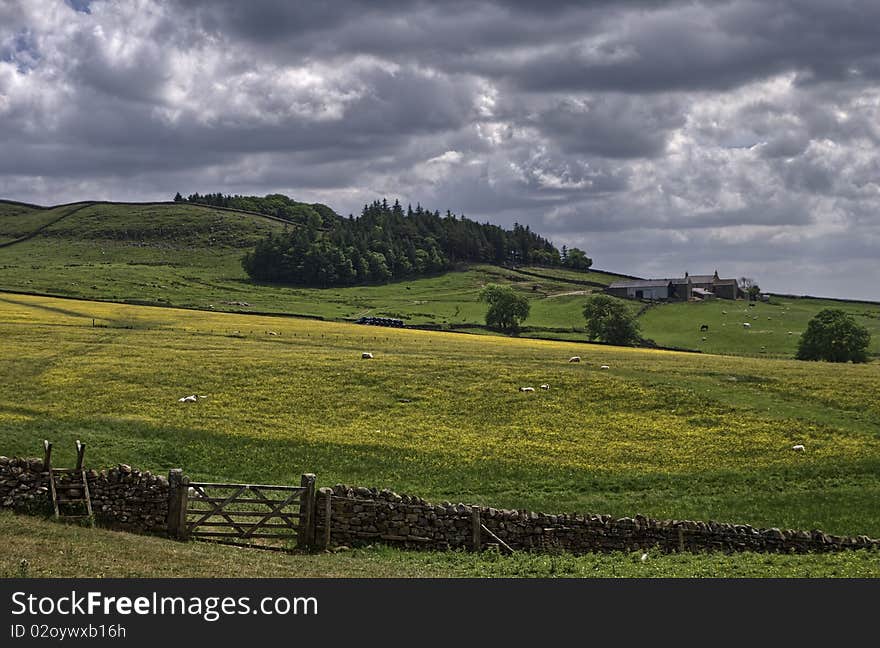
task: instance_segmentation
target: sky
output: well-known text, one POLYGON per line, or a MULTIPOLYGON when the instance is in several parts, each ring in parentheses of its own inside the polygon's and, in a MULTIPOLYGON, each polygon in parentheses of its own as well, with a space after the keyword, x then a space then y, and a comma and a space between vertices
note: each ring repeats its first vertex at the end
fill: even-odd
POLYGON ((596 267, 653 278, 712 273, 753 277, 768 291, 880 300, 880 3, 875 0, 575 1, 416 2, 403 0, 304 1, 264 0, 0 0, 0 197, 49 205, 85 199, 168 200, 177 192, 284 193, 300 201, 326 203, 342 214, 358 213, 364 203, 385 197, 504 225, 526 224, 555 243, 586 249, 596 267))

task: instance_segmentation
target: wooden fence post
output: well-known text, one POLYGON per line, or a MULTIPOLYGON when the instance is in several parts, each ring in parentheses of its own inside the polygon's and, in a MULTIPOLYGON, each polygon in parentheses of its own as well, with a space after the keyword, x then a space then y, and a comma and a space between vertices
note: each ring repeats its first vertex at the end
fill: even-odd
POLYGON ((75 444, 77 455, 76 471, 81 471, 83 468, 84 455, 85 449, 85 445, 80 440, 76 440, 75 444))
POLYGON ((297 544, 299 548, 308 550, 314 546, 315 540, 315 526, 314 522, 315 502, 315 491, 316 475, 309 473, 301 475, 301 486, 303 489, 300 500, 299 521, 297 544))
POLYGON ((169 537, 185 541, 188 537, 187 526, 188 488, 189 478, 183 475, 182 469, 171 469, 169 473, 168 482, 169 483, 167 529, 169 537))
POLYGON ((43 440, 44 449, 43 472, 51 472, 51 462, 52 444, 47 440, 43 440))
POLYGON ((471 506, 472 520, 472 551, 479 552, 481 548, 481 516, 479 507, 475 506, 471 506))

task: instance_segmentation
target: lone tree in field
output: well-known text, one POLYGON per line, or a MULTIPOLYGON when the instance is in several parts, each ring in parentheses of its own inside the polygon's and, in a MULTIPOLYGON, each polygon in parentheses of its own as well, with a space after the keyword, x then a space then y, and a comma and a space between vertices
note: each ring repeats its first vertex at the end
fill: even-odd
POLYGON ((870 334, 867 328, 858 324, 851 315, 840 309, 825 309, 818 313, 809 323, 799 342, 796 358, 800 360, 823 360, 831 362, 849 362, 860 363, 867 362, 867 352, 870 342, 870 334))
POLYGON ((590 340, 599 340, 611 344, 629 346, 637 344, 641 339, 638 322, 623 303, 607 295, 595 295, 586 302, 583 313, 587 321, 587 333, 590 340))
POLYGON ((492 328, 496 328, 508 332, 513 332, 518 330, 521 323, 528 317, 530 310, 530 304, 524 296, 517 294, 512 287, 495 284, 488 284, 480 291, 480 300, 488 303, 489 307, 486 316, 486 325, 492 328))

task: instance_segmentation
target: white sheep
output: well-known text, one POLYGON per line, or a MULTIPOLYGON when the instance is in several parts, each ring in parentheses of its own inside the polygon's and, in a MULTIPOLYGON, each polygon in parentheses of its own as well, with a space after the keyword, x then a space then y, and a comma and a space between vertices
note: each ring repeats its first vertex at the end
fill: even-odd
POLYGON ((746 328, 750 328, 751 326, 751 324, 747 322, 745 322, 744 324, 743 322, 743 327, 746 328))
POLYGON ((186 403, 193 402, 197 402, 198 398, 197 395, 190 395, 178 399, 178 402, 184 403, 185 401, 186 403))
POLYGON ((801 444, 797 444, 792 446, 792 450, 798 452, 802 452, 805 450, 805 446, 801 444))
POLYGON ((361 359, 373 359, 373 354, 368 352, 363 352, 361 357, 363 358, 361 359))
POLYGON ((548 384, 541 384, 540 387, 543 390, 548 390, 550 389, 550 385, 548 384))
POLYGON ((533 392, 536 390, 532 387, 520 387, 519 390, 521 392, 533 392))
POLYGON ((600 368, 602 370, 606 370, 610 369, 610 366, 608 365, 601 365, 600 368))
POLYGON ((574 356, 570 358, 568 362, 571 363, 577 363, 581 361, 581 360, 579 356, 574 356))

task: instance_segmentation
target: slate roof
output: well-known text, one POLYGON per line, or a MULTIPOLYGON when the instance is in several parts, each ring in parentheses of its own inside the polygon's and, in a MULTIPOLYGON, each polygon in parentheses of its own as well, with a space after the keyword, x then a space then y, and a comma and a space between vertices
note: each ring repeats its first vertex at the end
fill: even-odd
POLYGON ((637 280, 621 281, 615 282, 609 285, 608 288, 638 288, 661 287, 666 287, 670 283, 670 279, 661 279, 659 280, 637 280))

